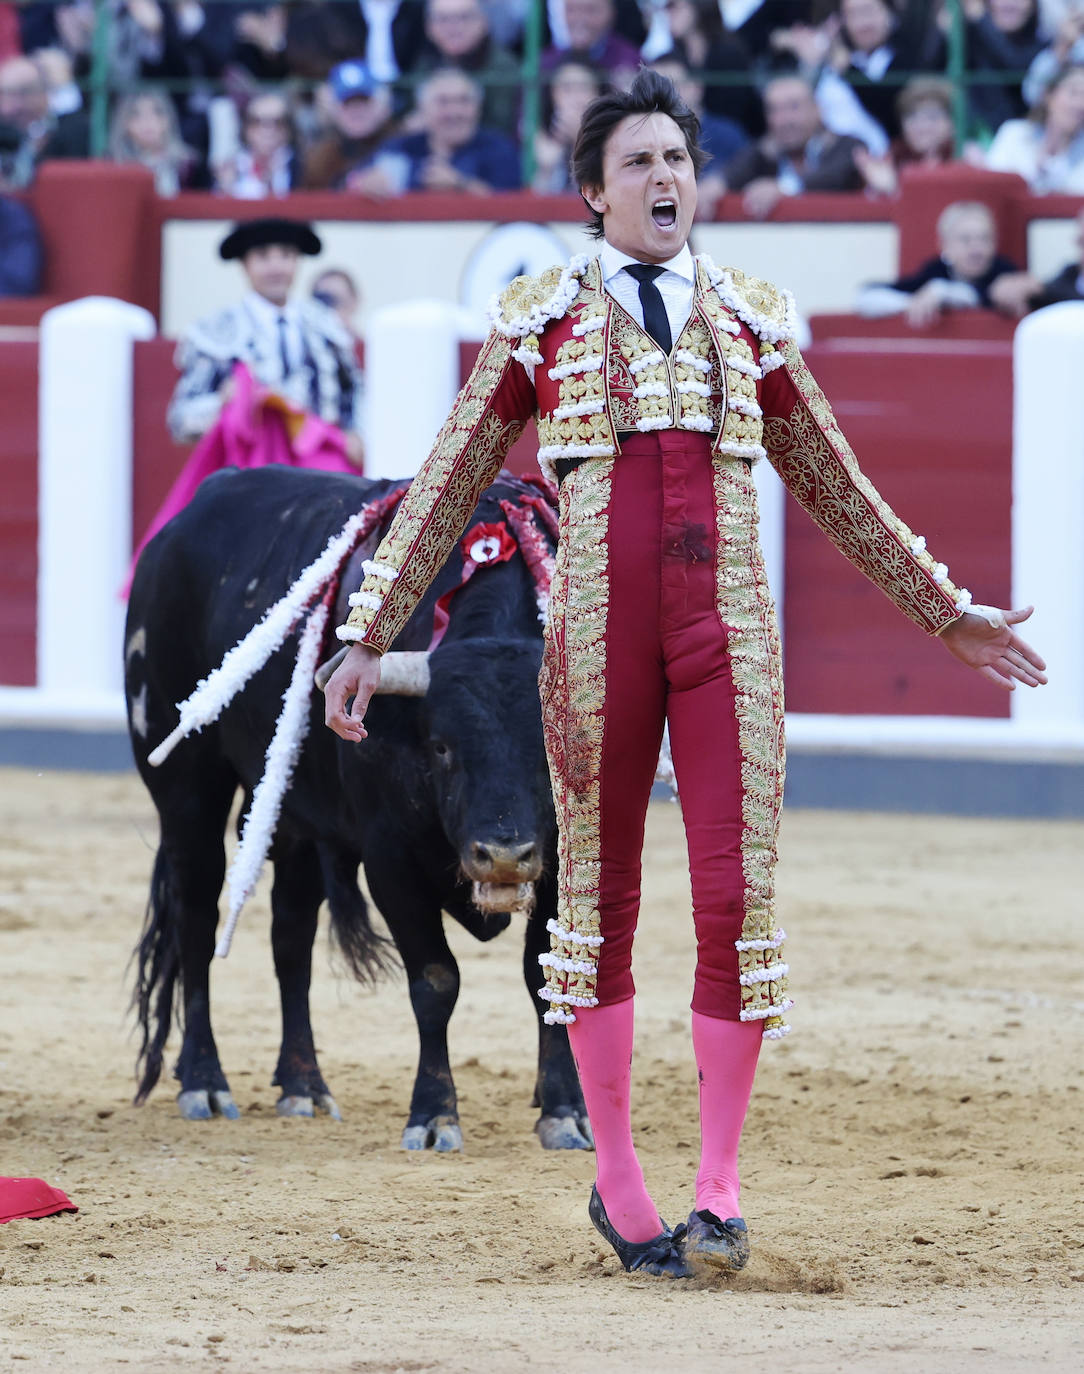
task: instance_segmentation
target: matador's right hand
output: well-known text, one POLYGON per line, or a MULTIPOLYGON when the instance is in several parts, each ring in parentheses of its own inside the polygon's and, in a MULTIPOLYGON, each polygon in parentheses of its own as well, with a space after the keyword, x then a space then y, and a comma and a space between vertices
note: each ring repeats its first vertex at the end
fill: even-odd
POLYGON ((371 698, 379 684, 381 675, 380 656, 375 650, 366 645, 355 643, 328 681, 325 690, 325 724, 343 740, 358 742, 368 737, 363 722, 371 698), (353 700, 348 713, 345 705, 351 696, 353 700))

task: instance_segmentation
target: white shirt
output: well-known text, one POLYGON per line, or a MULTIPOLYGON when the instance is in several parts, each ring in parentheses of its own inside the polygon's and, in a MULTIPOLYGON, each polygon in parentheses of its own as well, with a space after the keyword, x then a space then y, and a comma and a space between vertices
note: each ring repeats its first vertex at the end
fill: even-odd
POLYGON ((381 83, 387 83, 396 80, 400 74, 395 56, 392 35, 392 24, 399 7, 399 0, 359 0, 360 8, 368 29, 365 61, 375 80, 381 83))
MULTIPOLYGON (((660 265, 663 269, 654 282, 660 293, 666 310, 672 340, 676 342, 692 311, 696 271, 694 259, 686 243, 674 257, 660 265)), ((643 311, 639 296, 639 284, 633 276, 623 270, 626 265, 638 263, 637 259, 618 250, 605 241, 598 259, 605 289, 639 325, 644 326, 643 311)))
POLYGON ((1084 133, 1080 133, 1067 148, 1055 155, 1044 155, 1042 148, 1044 133, 1039 125, 1029 119, 1010 119, 1001 124, 987 151, 985 164, 990 170, 1015 172, 1024 177, 1035 194, 1054 193, 1077 194, 1084 193, 1084 133))
POLYGON ((266 339, 266 353, 280 376, 264 378, 265 384, 285 380, 286 376, 298 371, 304 364, 304 348, 297 308, 288 303, 282 307, 277 306, 254 291, 249 291, 243 301, 243 306, 255 322, 260 332, 266 339), (289 368, 286 373, 282 373, 279 320, 284 317, 286 350, 289 368))

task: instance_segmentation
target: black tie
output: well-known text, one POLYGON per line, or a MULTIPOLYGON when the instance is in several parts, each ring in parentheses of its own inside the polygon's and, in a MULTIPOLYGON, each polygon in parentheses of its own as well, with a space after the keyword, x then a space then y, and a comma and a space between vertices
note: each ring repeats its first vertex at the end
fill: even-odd
POLYGON ((287 336, 288 322, 284 314, 279 314, 278 319, 278 339, 280 352, 283 381, 289 376, 291 371, 287 336))
POLYGON ((672 340, 668 317, 662 297, 655 280, 665 269, 658 265, 630 264, 623 269, 638 282, 639 298, 642 306, 645 329, 658 343, 665 354, 669 354, 672 347, 672 340))

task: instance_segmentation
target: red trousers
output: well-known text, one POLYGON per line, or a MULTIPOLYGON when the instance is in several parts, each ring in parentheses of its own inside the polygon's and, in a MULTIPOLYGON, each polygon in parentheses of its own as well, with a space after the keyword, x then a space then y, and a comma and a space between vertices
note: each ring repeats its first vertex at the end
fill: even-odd
POLYGON ((627 439, 613 467, 608 526, 609 596, 606 625, 605 710, 599 786, 600 865, 599 910, 603 942, 598 951, 597 997, 600 1005, 616 1004, 634 995, 631 955, 640 902, 641 857, 647 808, 665 720, 668 725, 688 844, 697 950, 693 1010, 709 1016, 738 1021, 741 1003, 735 942, 742 934, 745 885, 742 863, 742 765, 726 627, 719 616, 717 591, 715 502, 709 441, 701 434, 668 430, 627 439))

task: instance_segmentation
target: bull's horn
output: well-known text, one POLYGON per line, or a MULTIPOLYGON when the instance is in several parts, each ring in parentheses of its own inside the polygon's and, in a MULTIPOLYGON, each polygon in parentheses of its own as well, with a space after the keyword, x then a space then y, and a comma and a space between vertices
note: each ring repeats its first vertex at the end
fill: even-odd
POLYGON ((314 675, 314 681, 317 688, 321 691, 325 691, 330 678, 346 657, 350 646, 346 645, 339 650, 333 657, 318 666, 314 675))
MULTIPOLYGON (((425 696, 429 685, 428 655, 424 652, 388 652, 381 659, 381 679, 375 693, 384 695, 425 696)), ((346 657, 350 646, 346 645, 330 659, 318 667, 314 675, 315 686, 324 691, 330 678, 346 657)))
POLYGON ((379 694, 422 697, 426 695, 430 679, 428 656, 426 652, 401 652, 387 652, 381 659, 381 680, 375 692, 379 694))

